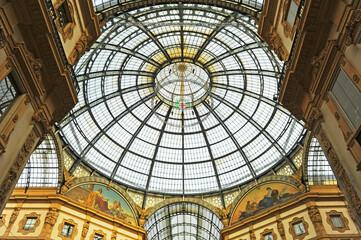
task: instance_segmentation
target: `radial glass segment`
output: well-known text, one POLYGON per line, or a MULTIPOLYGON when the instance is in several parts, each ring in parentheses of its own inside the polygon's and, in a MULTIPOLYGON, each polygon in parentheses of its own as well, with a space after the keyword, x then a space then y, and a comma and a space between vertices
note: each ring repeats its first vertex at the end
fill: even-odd
POLYGON ((113 181, 144 191, 167 194, 196 194, 220 191, 234 187, 262 176, 280 163, 292 151, 303 136, 304 128, 277 101, 281 64, 267 46, 258 36, 254 20, 247 15, 211 6, 190 4, 168 4, 148 7, 116 15, 109 19, 99 39, 81 59, 75 69, 81 90, 79 94, 79 103, 60 124, 61 136, 77 158, 71 171, 81 162, 113 181))

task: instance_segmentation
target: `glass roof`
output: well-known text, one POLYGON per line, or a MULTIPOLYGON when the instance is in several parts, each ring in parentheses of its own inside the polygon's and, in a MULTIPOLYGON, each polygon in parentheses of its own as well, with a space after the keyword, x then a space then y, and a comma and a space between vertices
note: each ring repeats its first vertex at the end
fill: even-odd
POLYGON ((54 141, 48 134, 45 138, 41 143, 31 155, 17 183, 16 187, 58 187, 59 168, 58 163, 58 158, 54 141))
POLYGON ((213 213, 208 209, 202 206, 192 203, 181 202, 183 203, 180 203, 171 204, 155 212, 147 221, 144 227, 147 231, 149 240, 216 240, 220 239, 220 231, 224 226, 214 213, 213 213))
POLYGON ((148 7, 115 16, 108 21, 99 39, 81 59, 75 69, 80 87, 79 102, 71 112, 60 124, 62 138, 78 158, 74 166, 82 162, 110 180, 138 189, 157 193, 178 194, 195 194, 221 191, 257 178, 282 161, 302 138, 304 129, 277 101, 279 78, 281 74, 281 64, 263 41, 259 38, 254 20, 249 16, 211 6, 188 4, 169 4, 148 7))
MULTIPOLYGON (((139 2, 141 1, 137 0, 92 0, 96 11, 103 11, 110 8, 117 6, 139 2)), ((225 2, 231 3, 239 5, 240 4, 253 8, 257 10, 262 10, 264 2, 264 0, 226 0, 225 2)), ((155 2, 154 0, 153 3, 155 2)))
POLYGON ((308 179, 308 183, 311 185, 337 185, 337 181, 335 176, 323 151, 318 141, 315 137, 312 137, 309 147, 307 163, 308 179))

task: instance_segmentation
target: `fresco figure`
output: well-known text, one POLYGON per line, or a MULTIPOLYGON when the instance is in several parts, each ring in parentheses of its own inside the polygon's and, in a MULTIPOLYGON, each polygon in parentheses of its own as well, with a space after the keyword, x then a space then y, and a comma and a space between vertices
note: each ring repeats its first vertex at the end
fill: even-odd
POLYGON ((103 197, 102 193, 102 189, 101 188, 97 191, 94 191, 89 194, 88 198, 84 203, 84 205, 89 207, 98 208, 102 211, 107 212, 105 211, 110 211, 108 207, 108 203, 109 199, 103 197))
POLYGON ((117 215, 121 213, 122 211, 120 200, 119 202, 116 200, 114 200, 113 205, 111 209, 111 210, 113 213, 113 214, 117 215))
POLYGON ((264 199, 261 200, 258 205, 258 208, 266 208, 270 207, 276 202, 279 200, 279 191, 276 189, 274 190, 269 187, 266 190, 268 191, 267 195, 264 196, 264 199))
POLYGON ((294 198, 302 193, 295 187, 291 186, 287 184, 275 182, 276 183, 268 183, 263 185, 248 192, 241 201, 234 212, 231 222, 233 223, 244 219, 254 215, 266 209, 282 203, 294 198))

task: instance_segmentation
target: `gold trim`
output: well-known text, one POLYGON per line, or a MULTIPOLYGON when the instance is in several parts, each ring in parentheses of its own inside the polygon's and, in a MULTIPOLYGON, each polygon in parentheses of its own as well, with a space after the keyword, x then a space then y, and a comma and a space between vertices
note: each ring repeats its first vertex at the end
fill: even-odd
POLYGON ((78 230, 77 229, 78 224, 73 221, 75 220, 69 219, 63 219, 62 223, 58 226, 58 237, 59 237, 63 240, 73 240, 76 235, 78 230), (66 223, 70 224, 74 226, 72 231, 71 236, 68 236, 62 235, 62 231, 65 224, 66 223))
POLYGON ((342 233, 350 229, 348 224, 349 222, 346 217, 345 218, 342 212, 335 211, 337 210, 333 210, 329 212, 326 212, 327 218, 326 220, 327 222, 331 227, 333 231, 337 231, 342 233), (334 226, 330 217, 334 215, 336 215, 340 216, 341 219, 344 226, 344 227, 341 228, 337 227, 334 226))
POLYGON ((33 212, 29 214, 25 214, 22 220, 19 222, 18 227, 18 232, 19 232, 25 235, 30 233, 34 233, 36 229, 40 224, 40 217, 41 215, 34 212, 33 212), (36 216, 36 221, 34 225, 33 229, 24 229, 24 227, 26 223, 28 218, 35 218, 36 216))
POLYGON ((300 218, 296 217, 290 222, 289 223, 289 229, 291 236, 292 234, 292 239, 297 240, 295 239, 303 240, 305 236, 307 236, 309 234, 308 229, 308 225, 306 221, 305 221, 303 217, 300 218), (296 233, 294 227, 294 225, 297 223, 302 223, 305 231, 306 232, 299 235, 296 235, 296 233))
POLYGON ((266 228, 261 234, 261 236, 260 240, 267 240, 263 237, 266 235, 271 233, 273 237, 273 240, 277 240, 277 236, 274 231, 275 230, 271 229, 266 228))

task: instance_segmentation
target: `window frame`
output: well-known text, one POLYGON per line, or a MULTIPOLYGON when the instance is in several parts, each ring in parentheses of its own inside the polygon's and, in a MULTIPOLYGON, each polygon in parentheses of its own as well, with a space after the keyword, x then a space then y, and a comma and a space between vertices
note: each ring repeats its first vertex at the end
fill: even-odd
POLYGON ((94 240, 96 235, 101 236, 102 236, 102 240, 105 240, 106 238, 106 234, 100 229, 96 230, 94 230, 89 239, 93 240, 93 238, 94 240))
POLYGON ((333 210, 329 212, 326 212, 327 218, 326 220, 327 222, 331 227, 333 231, 337 231, 341 233, 345 232, 345 231, 350 229, 349 227, 349 223, 348 219, 344 216, 343 212, 334 210, 333 210), (335 227, 331 219, 331 216, 337 216, 335 215, 339 216, 343 224, 343 227, 335 227))
POLYGON ((78 224, 72 219, 63 219, 61 224, 59 224, 58 229, 58 237, 59 237, 63 240, 70 240, 74 239, 78 232, 77 228, 78 226, 78 224), (73 228, 70 236, 63 235, 62 233, 63 227, 64 229, 65 224, 68 224, 73 226, 73 228))
POLYGON ((271 235, 273 239, 271 240, 277 240, 277 236, 274 231, 275 230, 271 229, 266 228, 261 234, 261 236, 260 240, 269 240, 267 239, 266 238, 267 235, 271 235))
POLYGON ((34 233, 39 225, 40 225, 40 219, 41 215, 34 212, 27 214, 24 215, 22 220, 19 222, 18 227, 18 232, 22 233, 24 235, 31 233, 34 233), (25 229, 25 227, 27 223, 28 219, 30 219, 31 218, 36 218, 36 219, 32 228, 33 229, 25 229))
POLYGON ((75 21, 74 8, 70 0, 58 0, 54 3, 54 7, 55 13, 57 17, 55 20, 56 25, 59 32, 63 38, 64 42, 65 41, 72 38, 76 25, 75 21), (68 23, 64 26, 63 27, 60 21, 60 19, 59 8, 62 6, 67 6, 67 8, 65 11, 68 19, 68 23))
MULTIPOLYGON (((284 29, 284 33, 287 38, 293 39, 293 37, 296 31, 299 21, 297 14, 296 13, 295 20, 293 26, 287 21, 289 20, 287 20, 292 1, 298 6, 299 9, 300 5, 300 0, 286 0, 284 4, 283 5, 283 9, 282 14, 283 14, 281 23, 284 29)), ((298 8, 297 11, 298 13, 298 8)))
POLYGON ((309 227, 307 222, 305 221, 303 217, 296 217, 290 222, 289 223, 289 231, 293 238, 291 239, 298 240, 302 240, 308 235, 309 235, 308 227, 309 227), (305 231, 304 233, 296 235, 295 225, 301 223, 302 223, 303 227, 305 231))

